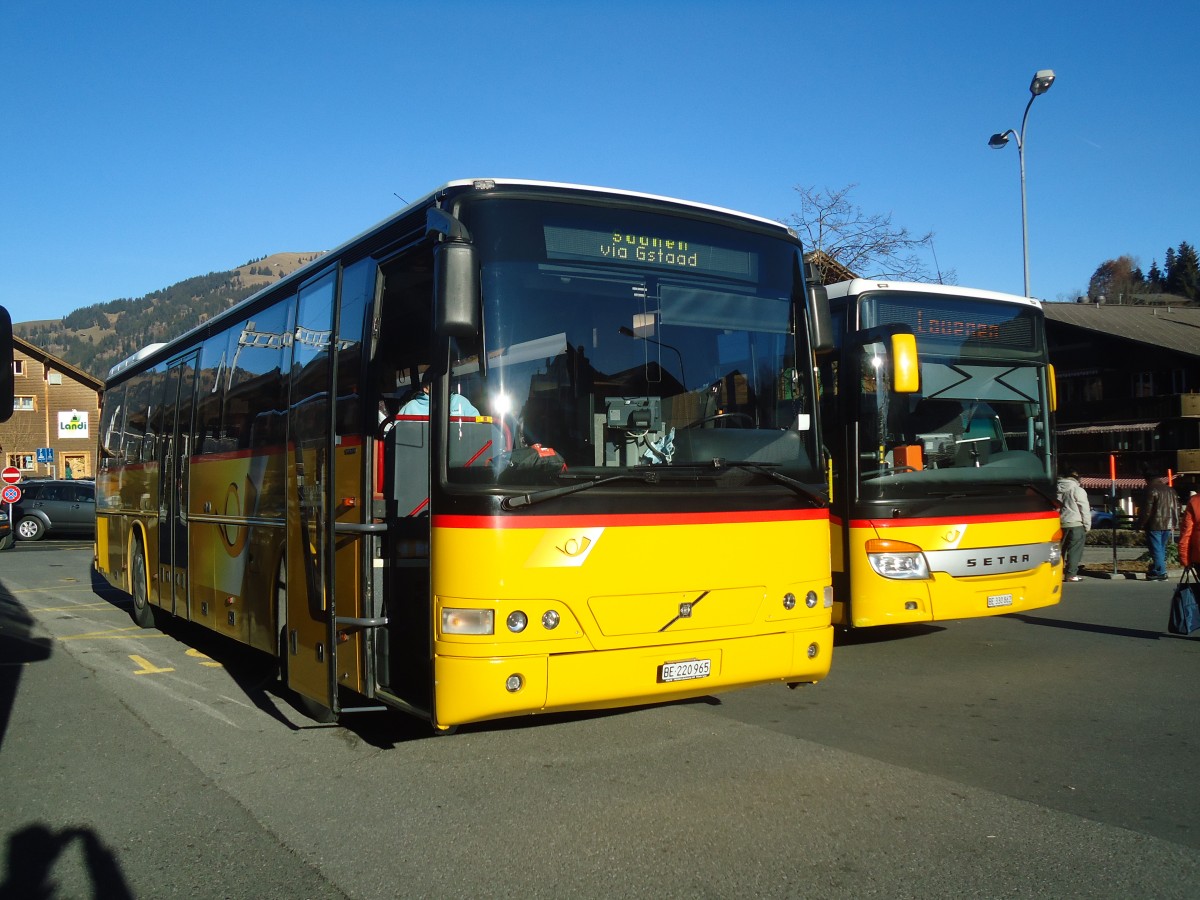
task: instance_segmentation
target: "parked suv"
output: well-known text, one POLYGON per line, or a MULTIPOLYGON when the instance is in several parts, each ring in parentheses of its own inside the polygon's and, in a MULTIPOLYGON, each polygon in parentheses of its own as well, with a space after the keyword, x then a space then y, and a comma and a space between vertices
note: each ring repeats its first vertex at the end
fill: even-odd
POLYGON ((95 535, 95 486, 93 481, 77 480, 43 480, 27 482, 21 485, 23 495, 21 500, 13 506, 13 529, 18 539, 32 541, 39 540, 48 533, 83 533, 95 535))

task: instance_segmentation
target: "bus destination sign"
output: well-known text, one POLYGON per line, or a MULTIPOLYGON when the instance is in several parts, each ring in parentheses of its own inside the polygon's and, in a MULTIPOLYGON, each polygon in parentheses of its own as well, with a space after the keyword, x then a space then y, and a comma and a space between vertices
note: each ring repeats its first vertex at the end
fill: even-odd
POLYGON ((546 225, 544 230, 547 259, 599 260, 623 264, 736 277, 742 279, 757 277, 757 253, 703 244, 675 235, 634 231, 599 230, 546 225))

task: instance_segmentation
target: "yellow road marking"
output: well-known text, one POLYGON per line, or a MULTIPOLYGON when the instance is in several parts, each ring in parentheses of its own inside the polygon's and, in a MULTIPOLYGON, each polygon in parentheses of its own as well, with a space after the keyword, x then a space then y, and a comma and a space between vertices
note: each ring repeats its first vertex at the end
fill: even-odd
POLYGON ((135 655, 129 655, 129 658, 139 665, 141 669, 135 670, 133 674, 138 675, 166 673, 173 672, 175 668, 167 668, 155 666, 143 657, 135 655))
POLYGON ((194 648, 188 648, 185 655, 202 660, 201 665, 208 667, 222 667, 221 663, 211 660, 211 658, 194 648))
POLYGON ((48 612, 67 611, 110 608, 117 609, 114 605, 106 601, 86 604, 73 604, 68 606, 54 607, 34 607, 31 611, 38 612, 48 612))
POLYGON ((64 636, 59 639, 63 641, 81 639, 105 639, 129 637, 129 632, 142 632, 137 639, 162 638, 167 636, 161 633, 146 633, 139 626, 133 626, 126 628, 100 631, 64 636))

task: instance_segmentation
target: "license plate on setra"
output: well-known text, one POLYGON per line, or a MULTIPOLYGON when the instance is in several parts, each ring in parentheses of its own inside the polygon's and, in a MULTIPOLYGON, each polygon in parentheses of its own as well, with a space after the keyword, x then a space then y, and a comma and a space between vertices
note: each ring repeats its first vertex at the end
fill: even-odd
POLYGON ((694 659, 683 661, 665 663, 659 668, 658 679, 660 683, 681 681, 708 677, 711 673, 711 659, 694 659))
POLYGON ((988 595, 986 599, 986 604, 988 608, 995 608, 1013 605, 1013 596, 1010 592, 1009 594, 992 595, 988 595))

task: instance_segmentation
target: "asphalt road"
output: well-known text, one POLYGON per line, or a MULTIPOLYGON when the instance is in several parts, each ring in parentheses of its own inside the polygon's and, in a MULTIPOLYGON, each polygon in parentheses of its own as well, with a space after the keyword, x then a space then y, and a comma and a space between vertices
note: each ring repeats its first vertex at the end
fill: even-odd
POLYGON ((1040 612, 927 627, 856 632, 840 637, 830 678, 796 692, 774 684, 703 701, 603 714, 547 717, 464 728, 456 736, 432 738, 423 724, 393 715, 361 715, 342 727, 312 726, 278 696, 267 660, 187 627, 143 631, 132 625, 125 600, 92 582, 88 544, 39 541, 0 554, 0 825, 6 859, 0 897, 404 897, 456 895, 510 897, 1195 897, 1200 895, 1200 792, 1194 774, 1200 730, 1195 704, 1200 641, 1164 635, 1170 584, 1091 579, 1069 586, 1063 603, 1040 612))

